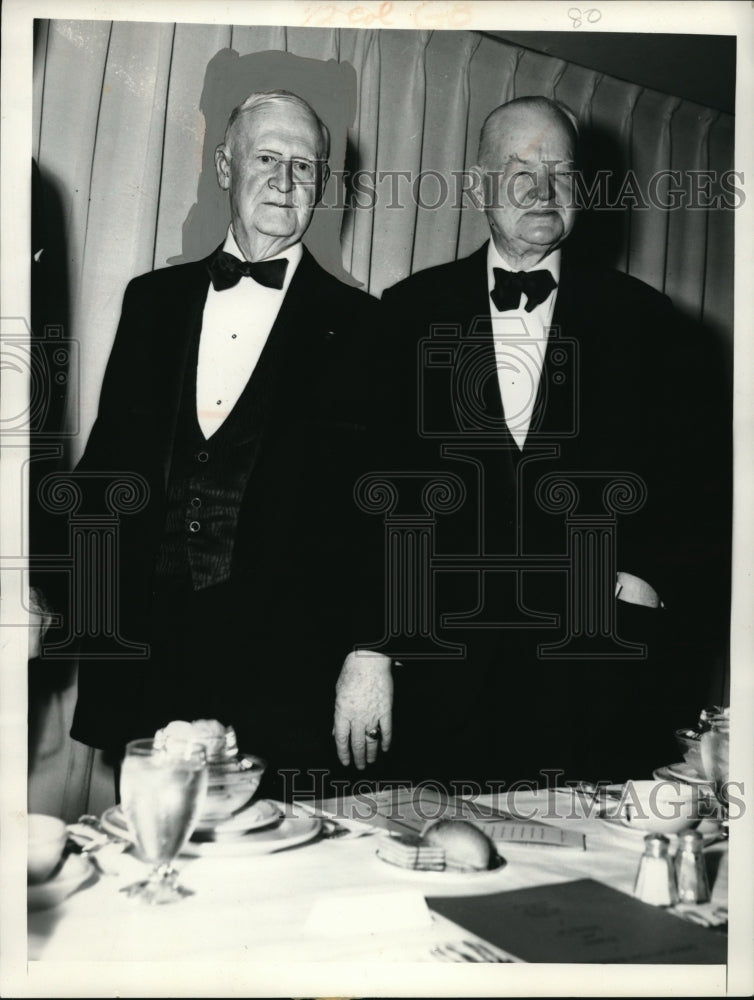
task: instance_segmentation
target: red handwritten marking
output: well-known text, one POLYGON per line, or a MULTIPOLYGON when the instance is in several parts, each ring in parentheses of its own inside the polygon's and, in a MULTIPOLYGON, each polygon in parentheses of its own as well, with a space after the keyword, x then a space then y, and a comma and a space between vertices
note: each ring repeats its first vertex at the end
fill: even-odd
MULTIPOLYGON (((395 11, 393 0, 384 0, 376 10, 358 4, 345 8, 334 3, 326 3, 307 8, 303 20, 303 25, 330 26, 338 23, 353 26, 375 26, 391 27, 395 24, 391 18, 395 11)), ((432 29, 442 28, 459 29, 469 24, 472 19, 472 4, 461 0, 438 9, 439 5, 436 0, 424 0, 408 9, 406 4, 403 9, 419 28, 432 29)))
POLYGON ((464 2, 455 2, 450 10, 436 10, 437 4, 428 0, 424 0, 411 12, 416 21, 417 27, 432 28, 460 28, 471 22, 471 4, 464 2))
POLYGON ((307 8, 303 21, 304 25, 328 26, 333 25, 336 20, 344 21, 350 25, 358 25, 369 26, 377 24, 387 27, 393 26, 393 21, 389 19, 393 12, 394 6, 392 0, 384 0, 375 11, 359 5, 344 9, 332 3, 328 4, 320 4, 312 8, 307 8))

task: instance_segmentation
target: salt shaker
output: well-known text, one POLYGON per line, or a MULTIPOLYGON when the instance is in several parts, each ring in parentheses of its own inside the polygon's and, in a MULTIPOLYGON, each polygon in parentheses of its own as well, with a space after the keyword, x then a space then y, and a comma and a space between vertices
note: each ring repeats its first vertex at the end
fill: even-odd
POLYGON ((669 841, 667 837, 661 834, 648 834, 645 838, 645 849, 640 861, 634 887, 634 895, 642 901, 657 906, 674 906, 678 901, 675 873, 671 859, 668 853, 669 841))
POLYGON ((675 858, 675 872, 679 901, 685 903, 703 903, 710 900, 710 891, 704 857, 702 853, 703 839, 702 835, 696 831, 692 830, 679 834, 679 846, 675 858))

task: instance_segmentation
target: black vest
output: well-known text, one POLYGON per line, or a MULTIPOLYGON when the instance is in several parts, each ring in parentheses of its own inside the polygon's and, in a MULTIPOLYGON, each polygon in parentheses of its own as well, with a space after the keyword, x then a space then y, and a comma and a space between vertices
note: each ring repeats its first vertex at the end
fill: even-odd
POLYGON ((241 506, 249 479, 260 454, 262 433, 269 399, 271 369, 280 352, 281 331, 274 325, 252 374, 235 406, 220 427, 209 439, 205 438, 198 423, 196 409, 196 382, 200 332, 195 335, 186 367, 167 492, 167 511, 163 536, 156 564, 156 584, 158 588, 187 587, 198 590, 222 583, 230 578, 236 532, 241 506))

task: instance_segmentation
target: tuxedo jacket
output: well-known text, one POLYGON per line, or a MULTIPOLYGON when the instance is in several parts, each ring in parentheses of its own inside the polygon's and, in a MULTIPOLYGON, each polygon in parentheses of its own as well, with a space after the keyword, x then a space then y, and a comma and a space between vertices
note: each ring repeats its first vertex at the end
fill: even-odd
MULTIPOLYGON (((368 620, 374 605, 357 581, 375 578, 360 531, 380 527, 358 517, 352 489, 369 453, 370 427, 377 411, 372 398, 379 302, 329 276, 305 249, 268 340, 276 344, 275 362, 264 366, 266 384, 256 386, 263 410, 261 444, 244 493, 236 532, 230 581, 222 600, 232 606, 222 625, 208 620, 206 629, 230 627, 238 631, 236 666, 208 662, 206 672, 227 688, 227 701, 251 698, 253 691, 299 699, 303 713, 310 698, 329 709, 319 725, 329 741, 335 677, 353 644, 377 627, 368 620)), ((95 746, 113 746, 133 736, 131 716, 138 715, 139 701, 149 697, 150 659, 122 658, 123 642, 149 644, 155 561, 165 524, 166 494, 187 357, 199 331, 209 284, 207 259, 141 275, 127 286, 116 337, 103 382, 98 415, 78 469, 90 513, 102 512, 107 485, 123 473, 138 476, 146 499, 138 510, 120 515, 118 536, 117 607, 119 637, 108 652, 107 638, 99 634, 83 643, 73 737, 95 746), (91 659, 86 652, 95 645, 107 655, 91 659)), ((266 714, 285 718, 285 705, 268 705, 266 714)))
MULTIPOLYGON (((469 257, 414 274, 384 293, 385 321, 391 334, 392 368, 404 379, 398 396, 404 403, 395 437, 404 444, 402 461, 418 468, 451 473, 463 482, 467 500, 455 513, 436 516, 436 548, 439 553, 541 556, 545 563, 568 552, 566 517, 602 515, 615 523, 615 569, 643 578, 659 593, 676 637, 675 649, 657 654, 646 663, 543 661, 537 647, 562 637, 566 610, 565 576, 556 570, 489 576, 485 601, 508 623, 532 613, 559 617, 560 627, 442 628, 440 614, 472 612, 485 602, 476 576, 444 570, 437 576, 435 624, 443 638, 463 641, 469 654, 456 668, 434 668, 451 695, 450 713, 456 717, 457 675, 465 675, 478 691, 476 732, 483 730, 484 704, 492 705, 498 726, 507 708, 549 699, 553 707, 542 727, 567 728, 568 711, 584 704, 621 724, 631 725, 648 699, 674 698, 679 726, 704 703, 704 676, 724 639, 729 566, 730 422, 723 377, 706 332, 680 319, 667 297, 628 275, 571 260, 564 249, 552 324, 530 430, 521 454, 506 430, 492 339, 486 244, 469 257), (566 495, 560 481, 570 481, 579 500, 554 509, 566 495), (610 481, 629 483, 607 496, 610 481), (627 711, 619 718, 613 706, 621 700, 627 711), (667 671, 674 655, 677 671, 667 671)), ((618 630, 628 642, 656 638, 659 612, 618 604, 618 630)), ((668 752, 672 753, 672 714, 667 713, 668 752)))
MULTIPOLYGON (((392 370, 402 379, 403 421, 419 454, 428 461, 450 453, 486 442, 497 454, 497 486, 515 481, 522 457, 537 480, 550 471, 595 477, 626 473, 640 478, 646 489, 632 511, 618 516, 617 568, 644 578, 671 605, 694 589, 702 590, 700 575, 713 563, 725 538, 730 436, 729 407, 719 361, 710 338, 701 329, 679 318, 667 297, 626 274, 572 262, 564 252, 555 308, 531 426, 521 455, 507 435, 491 332, 485 245, 469 257, 414 274, 383 293, 386 326, 391 330, 392 370), (683 548, 692 536, 697 539, 692 553, 683 548)), ((586 515, 602 506, 580 490, 590 505, 577 512, 586 515)))

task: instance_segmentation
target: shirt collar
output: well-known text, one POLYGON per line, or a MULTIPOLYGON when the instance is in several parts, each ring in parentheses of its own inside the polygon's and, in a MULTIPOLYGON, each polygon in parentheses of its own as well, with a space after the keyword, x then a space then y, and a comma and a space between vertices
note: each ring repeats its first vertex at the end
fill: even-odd
MULTIPOLYGON (((299 242, 279 253, 264 260, 288 259, 288 265, 282 289, 280 290, 282 294, 286 292, 294 274, 303 256, 303 244, 299 242)), ((230 224, 222 249, 242 261, 246 258, 238 245, 230 224)))
MULTIPOLYGON (((515 270, 504 259, 500 254, 495 245, 494 240, 490 239, 488 244, 487 261, 487 268, 490 288, 494 288, 494 277, 493 268, 498 267, 508 271, 515 270)), ((537 264, 523 270, 535 270, 546 269, 550 271, 556 283, 559 282, 561 263, 561 249, 556 249, 537 264)))

